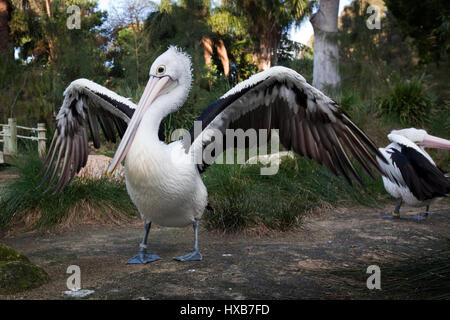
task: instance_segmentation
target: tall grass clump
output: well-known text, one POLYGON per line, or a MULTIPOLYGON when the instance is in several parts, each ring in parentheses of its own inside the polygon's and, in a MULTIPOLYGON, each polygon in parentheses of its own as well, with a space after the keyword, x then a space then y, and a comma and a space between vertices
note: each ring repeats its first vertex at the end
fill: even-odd
POLYGON ((354 188, 347 185, 344 179, 336 177, 325 168, 308 159, 297 157, 294 159, 284 158, 276 175, 266 176, 260 175, 260 165, 248 165, 244 167, 240 165, 224 165, 214 164, 205 172, 203 178, 209 193, 209 203, 212 209, 204 213, 205 224, 208 229, 215 229, 227 232, 235 232, 247 229, 264 229, 285 231, 300 225, 303 217, 306 213, 334 206, 350 206, 360 204, 371 206, 376 206, 385 194, 382 183, 379 177, 374 181, 362 174, 366 187, 362 189, 355 184, 354 188))
POLYGON ((418 257, 409 255, 404 253, 398 253, 398 256, 390 258, 390 261, 382 262, 377 261, 382 271, 382 290, 373 290, 369 294, 366 285, 367 277, 364 272, 368 265, 358 265, 353 267, 339 268, 333 270, 327 270, 327 286, 340 290, 350 298, 355 299, 417 299, 446 300, 450 299, 450 252, 447 248, 436 252, 432 255, 426 255, 418 257))
POLYGON ((425 123, 431 111, 434 100, 432 96, 427 91, 425 84, 421 78, 414 78, 410 80, 398 80, 391 86, 388 94, 378 100, 378 111, 380 115, 393 116, 403 125, 423 126, 425 123))
POLYGON ((17 178, 11 180, 0 186, 0 229, 5 229, 16 224, 20 224, 25 222, 26 228, 35 229, 43 229, 55 226, 70 220, 79 219, 83 221, 107 221, 118 222, 134 215, 136 210, 128 195, 124 184, 117 181, 105 180, 92 180, 76 178, 71 185, 66 187, 63 191, 55 195, 49 193, 43 193, 43 188, 36 190, 36 186, 40 183, 39 171, 42 166, 42 161, 34 153, 22 157, 14 163, 13 173, 17 174, 17 178))

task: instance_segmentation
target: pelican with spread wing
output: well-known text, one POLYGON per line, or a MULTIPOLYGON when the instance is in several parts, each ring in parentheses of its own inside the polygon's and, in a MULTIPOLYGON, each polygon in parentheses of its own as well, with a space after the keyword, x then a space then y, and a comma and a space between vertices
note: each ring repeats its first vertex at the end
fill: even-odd
POLYGON ((193 224, 195 233, 195 243, 193 252, 175 259, 181 261, 202 260, 198 246, 198 230, 199 222, 207 205, 207 190, 200 175, 207 167, 207 162, 193 160, 201 158, 203 150, 219 142, 213 133, 218 131, 225 134, 227 129, 278 129, 280 141, 285 148, 294 150, 297 154, 313 159, 352 184, 352 178, 362 184, 361 178, 350 160, 351 155, 372 178, 371 167, 382 173, 375 157, 384 158, 375 145, 350 119, 334 101, 307 83, 303 77, 293 70, 282 67, 275 67, 255 75, 239 84, 205 109, 199 119, 202 129, 200 134, 168 144, 161 140, 161 122, 168 115, 181 107, 189 94, 192 78, 190 57, 177 48, 171 47, 156 59, 150 69, 148 84, 137 106, 107 89, 86 80, 76 80, 65 90, 65 99, 57 117, 57 128, 44 167, 43 185, 53 192, 57 192, 69 184, 77 173, 86 163, 88 155, 88 129, 91 133, 95 148, 100 146, 99 126, 107 140, 115 141, 117 133, 122 139, 107 173, 111 174, 119 163, 125 160, 126 187, 131 198, 145 222, 145 233, 138 254, 127 262, 131 264, 152 262, 159 259, 158 255, 147 252, 147 241, 152 221, 162 226, 181 227, 193 224))

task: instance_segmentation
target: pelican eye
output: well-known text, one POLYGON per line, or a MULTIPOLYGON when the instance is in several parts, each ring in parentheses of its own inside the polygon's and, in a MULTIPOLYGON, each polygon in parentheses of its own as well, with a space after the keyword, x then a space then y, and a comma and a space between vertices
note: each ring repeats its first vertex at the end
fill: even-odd
POLYGON ((158 67, 156 71, 157 73, 157 75, 163 75, 166 71, 166 67, 163 65, 162 65, 158 67))

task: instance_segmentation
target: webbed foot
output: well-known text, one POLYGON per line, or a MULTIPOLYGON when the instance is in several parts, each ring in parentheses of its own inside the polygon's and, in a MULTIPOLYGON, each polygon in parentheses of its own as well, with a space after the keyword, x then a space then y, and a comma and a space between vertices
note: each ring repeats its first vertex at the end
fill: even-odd
POLYGON ((412 219, 419 222, 427 219, 428 217, 428 213, 423 213, 423 214, 416 216, 414 216, 410 219, 412 219))
POLYGON ((391 212, 393 213, 390 215, 383 216, 380 218, 385 219, 400 219, 400 213, 391 212))
POLYGON ((175 257, 174 256, 174 260, 185 262, 190 261, 201 261, 203 258, 202 254, 198 251, 194 251, 191 253, 183 256, 175 257))
POLYGON ((127 261, 126 264, 144 264, 156 261, 160 259, 161 258, 157 255, 152 253, 148 253, 145 251, 140 251, 139 253, 132 258, 127 261))

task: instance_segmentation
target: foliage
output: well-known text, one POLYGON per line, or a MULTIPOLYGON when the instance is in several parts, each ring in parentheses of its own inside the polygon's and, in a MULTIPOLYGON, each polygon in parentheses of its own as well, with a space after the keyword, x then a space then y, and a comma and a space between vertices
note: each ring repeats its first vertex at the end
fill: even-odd
POLYGON ((0 195, 0 228, 4 229, 26 216, 32 216, 37 220, 32 227, 43 228, 51 227, 61 223, 74 208, 81 210, 89 207, 104 211, 108 211, 113 215, 117 215, 119 221, 121 215, 130 216, 136 212, 123 183, 106 180, 87 180, 77 179, 56 196, 47 193, 43 194, 41 189, 35 189, 40 182, 39 171, 42 166, 42 161, 33 153, 23 157, 15 164, 15 172, 19 177, 6 184, 2 189, 0 195))
POLYGON ((380 98, 378 103, 379 113, 385 115, 396 116, 402 125, 423 126, 428 117, 433 104, 433 98, 428 93, 421 78, 414 78, 410 80, 400 80, 395 82, 390 88, 387 95, 383 98, 380 98))
POLYGON ((205 212, 205 224, 208 229, 217 229, 226 232, 233 232, 260 227, 275 230, 286 230, 300 225, 303 217, 306 213, 316 210, 322 210, 328 206, 364 204, 375 207, 379 202, 384 191, 380 177, 375 182, 362 173, 366 188, 350 187, 343 179, 336 177, 325 168, 308 159, 297 157, 294 159, 284 158, 277 174, 270 176, 261 176, 259 165, 249 165, 245 167, 238 165, 213 165, 204 173, 203 178, 209 191, 209 202, 213 210, 205 212))
POLYGON ((253 50, 256 54, 258 62, 258 69, 263 70, 268 66, 277 64, 278 56, 277 52, 280 46, 282 36, 287 32, 289 27, 293 24, 299 26, 306 16, 310 14, 316 1, 296 0, 281 1, 277 0, 223 0, 224 7, 235 14, 244 18, 248 26, 248 30, 252 37, 252 39, 256 45, 253 50))
POLYGON ((448 55, 450 48, 450 35, 449 31, 450 19, 450 7, 447 0, 386 0, 385 2, 390 12, 395 16, 402 31, 406 35, 413 38, 415 46, 418 48, 419 55, 422 63, 431 62, 439 62, 443 56, 448 55))
POLYGON ((430 127, 435 134, 442 137, 447 137, 450 133, 450 100, 444 100, 439 103, 437 103, 431 111, 429 116, 427 120, 428 120, 428 127, 430 127))
POLYGON ((366 270, 366 265, 358 265, 344 268, 338 267, 327 271, 327 281, 337 288, 346 288, 340 292, 351 299, 403 299, 401 300, 414 299, 447 300, 450 298, 450 266, 449 268, 450 257, 448 246, 440 250, 433 250, 433 254, 429 255, 413 256, 412 255, 394 251, 388 260, 381 263, 377 261, 382 271, 382 290, 373 290, 368 295, 366 283, 368 277, 360 270, 366 270))
MULTIPOLYGON (((211 91, 211 86, 216 83, 222 88, 223 79, 219 76, 212 77, 205 66, 201 41, 202 37, 211 33, 206 21, 209 11, 200 6, 186 6, 175 4, 162 3, 165 9, 151 12, 145 21, 143 30, 138 36, 142 46, 138 54, 141 68, 145 72, 141 72, 138 81, 130 82, 129 79, 136 79, 136 55, 132 54, 133 40, 132 32, 127 29, 123 29, 118 32, 112 46, 109 51, 109 55, 113 57, 114 62, 111 73, 115 77, 111 79, 110 85, 117 89, 117 93, 132 97, 137 102, 147 80, 147 73, 153 61, 171 45, 176 45, 182 48, 192 57, 194 81, 189 98, 180 114, 192 113, 186 118, 195 118, 206 105, 218 98, 219 94, 211 91)), ((165 120, 166 126, 171 127, 168 122, 174 123, 172 115, 171 120, 165 120)))
POLYGON ((308 47, 287 39, 288 38, 284 37, 282 39, 279 56, 278 64, 292 69, 296 71, 300 74, 305 78, 307 82, 311 84, 313 79, 313 67, 314 65, 312 49, 308 47))
POLYGON ((0 82, 1 89, 4 94, 0 95, 0 121, 5 124, 7 117, 17 117, 21 125, 34 125, 38 122, 45 122, 50 126, 57 111, 62 101, 62 92, 69 83, 77 78, 85 77, 101 83, 106 78, 105 57, 103 48, 105 39, 101 37, 99 28, 103 23, 106 13, 96 10, 97 2, 88 0, 73 0, 61 1, 53 0, 52 5, 51 15, 46 11, 44 3, 40 1, 31 1, 23 7, 20 1, 14 1, 15 7, 10 25, 12 37, 19 59, 15 60, 1 59, 0 82), (66 27, 67 19, 66 7, 72 4, 80 6, 82 15, 81 28, 70 30, 66 27))
POLYGON ((340 70, 343 91, 357 91, 362 99, 374 100, 377 95, 388 87, 388 81, 396 76, 409 76, 415 67, 415 56, 408 39, 404 38, 397 25, 396 21, 388 11, 380 20, 381 29, 370 29, 366 27, 368 1, 354 1, 351 5, 347 6, 340 18, 339 34, 337 39, 340 49, 340 70))

